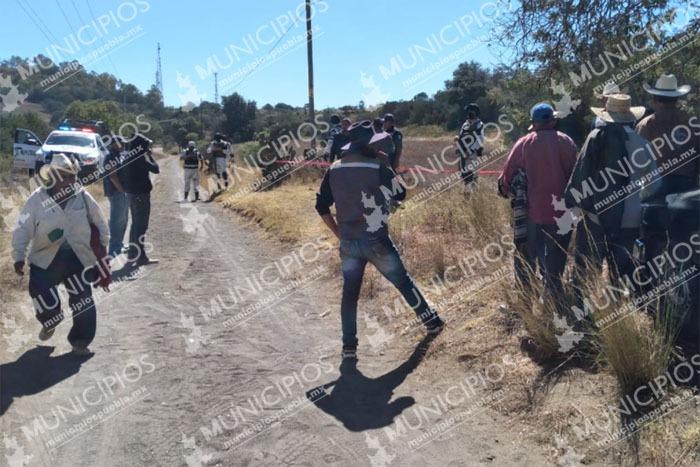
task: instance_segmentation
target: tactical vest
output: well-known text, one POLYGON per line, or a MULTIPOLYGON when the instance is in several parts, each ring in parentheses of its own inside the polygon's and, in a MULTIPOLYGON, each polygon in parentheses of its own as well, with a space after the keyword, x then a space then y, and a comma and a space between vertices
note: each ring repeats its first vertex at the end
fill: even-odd
POLYGON ((197 169, 199 166, 199 153, 196 149, 190 150, 192 149, 186 149, 184 156, 184 168, 193 168, 197 169))

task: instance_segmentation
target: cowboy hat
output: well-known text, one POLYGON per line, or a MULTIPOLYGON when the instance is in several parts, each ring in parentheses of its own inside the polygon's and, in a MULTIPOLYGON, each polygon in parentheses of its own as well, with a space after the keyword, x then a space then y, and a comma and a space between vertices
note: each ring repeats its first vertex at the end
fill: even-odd
POLYGON ((348 136, 351 141, 341 148, 342 151, 346 151, 352 148, 357 148, 366 146, 377 142, 389 136, 387 133, 383 132, 377 133, 375 135, 372 124, 368 119, 363 121, 357 122, 351 125, 348 130, 348 136))
POLYGON ((606 82, 601 93, 595 93, 595 96, 600 99, 608 97, 610 95, 616 94, 620 94, 621 90, 617 84, 613 82, 606 82))
POLYGON ((607 97, 605 108, 591 107, 591 111, 605 122, 614 123, 626 123, 635 122, 643 117, 645 110, 644 106, 631 107, 631 97, 626 94, 614 94, 607 97))
POLYGON ((679 97, 688 94, 691 88, 689 85, 683 85, 678 88, 677 78, 672 74, 663 74, 656 82, 653 87, 646 83, 642 84, 644 89, 647 93, 654 95, 672 97, 679 97))
POLYGON ((44 179, 51 179, 51 171, 58 171, 75 175, 79 173, 80 168, 77 162, 62 153, 56 153, 52 155, 51 161, 47 164, 44 164, 39 170, 40 177, 44 179))

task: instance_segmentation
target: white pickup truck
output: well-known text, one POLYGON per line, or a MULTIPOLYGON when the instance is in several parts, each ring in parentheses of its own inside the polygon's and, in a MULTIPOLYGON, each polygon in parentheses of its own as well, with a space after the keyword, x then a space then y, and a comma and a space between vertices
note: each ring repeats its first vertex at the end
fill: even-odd
POLYGON ((80 178, 84 178, 97 170, 108 151, 99 134, 88 128, 75 128, 59 127, 59 129, 52 131, 43 143, 32 131, 18 128, 15 132, 15 139, 13 147, 14 169, 27 170, 31 176, 42 164, 49 163, 54 153, 63 153, 77 161, 81 167, 80 178))

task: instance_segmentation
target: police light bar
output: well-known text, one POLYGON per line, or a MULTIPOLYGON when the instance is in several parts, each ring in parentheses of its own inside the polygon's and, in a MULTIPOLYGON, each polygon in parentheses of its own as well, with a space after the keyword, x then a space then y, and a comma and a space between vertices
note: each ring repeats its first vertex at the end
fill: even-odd
POLYGON ((58 130, 65 131, 79 131, 89 133, 94 133, 94 130, 90 128, 80 128, 64 126, 60 126, 59 125, 58 130))

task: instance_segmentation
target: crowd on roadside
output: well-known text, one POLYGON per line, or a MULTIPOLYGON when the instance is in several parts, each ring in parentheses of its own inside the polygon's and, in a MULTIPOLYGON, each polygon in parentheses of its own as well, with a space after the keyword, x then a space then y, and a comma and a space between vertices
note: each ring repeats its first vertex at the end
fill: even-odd
MULTIPOLYGON (((602 106, 590 108, 596 118, 582 148, 558 128, 557 114, 549 103, 538 103, 530 109, 531 128, 513 146, 499 178, 499 194, 512 200, 516 280, 522 290, 534 290, 535 279, 543 284, 542 301, 552 303, 557 312, 565 314, 571 302, 562 282, 572 236, 575 236, 573 286, 579 292, 574 304, 581 307, 585 280, 606 261, 612 280, 632 276, 643 257, 638 252, 641 243, 647 259, 666 253, 676 238, 671 221, 657 221, 657 230, 650 229, 646 217, 658 217, 659 210, 678 199, 690 207, 690 232, 696 232, 700 165, 700 120, 679 109, 679 100, 690 91, 690 86, 679 86, 674 75, 662 75, 654 86, 644 85, 654 101, 650 109, 633 106, 631 97, 610 83, 599 97, 602 106)), ((77 354, 85 354, 95 332, 94 306, 91 302, 91 284, 110 285, 109 261, 126 252, 128 264, 136 267, 153 262, 148 256, 145 241, 150 215, 151 174, 160 170, 150 151, 151 141, 139 135, 129 142, 113 137, 104 161, 103 188, 110 205, 109 220, 105 219, 91 195, 75 181, 79 167, 66 155, 56 154, 39 174, 48 182, 28 198, 13 236, 13 257, 16 274, 23 275, 26 260, 30 263, 29 292, 42 325, 40 340, 48 339, 63 316, 56 290, 61 282, 67 288, 75 322, 68 338, 77 354), (129 213, 132 219, 127 248, 124 244, 129 213)), ((429 304, 409 274, 388 233, 388 214, 407 196, 400 176, 403 136, 390 112, 383 117, 355 122, 333 114, 324 157, 329 164, 316 197, 316 209, 329 229, 339 238, 343 287, 341 306, 343 357, 357 357, 357 302, 367 262, 373 264, 400 292, 432 337, 444 329, 445 322, 429 304), (335 203, 335 216, 329 209, 335 203)), ((203 156, 191 140, 180 154, 184 172, 184 200, 199 200, 199 172, 209 165, 211 199, 229 187, 229 166, 233 156, 231 144, 218 132, 203 156)), ((477 104, 469 103, 465 108, 467 117, 454 141, 460 164, 461 177, 469 192, 475 187, 477 162, 484 152, 484 127, 477 104)), ((700 329, 696 315, 691 333, 697 339, 700 329)))
MULTIPOLYGON (((581 148, 564 131, 554 107, 545 101, 530 108, 531 128, 512 147, 498 181, 499 194, 511 199, 515 248, 514 267, 519 290, 548 304, 567 320, 571 314, 567 310, 584 308, 586 283, 606 262, 611 281, 619 281, 631 286, 630 294, 641 294, 646 290, 637 276, 639 263, 654 261, 683 239, 700 248, 699 226, 700 218, 700 119, 681 110, 679 100, 690 91, 690 85, 679 86, 675 75, 664 74, 652 85, 643 86, 652 99, 651 108, 632 105, 632 97, 610 82, 598 97, 601 106, 590 108, 595 117, 590 131, 581 148), (660 222, 658 211, 679 200, 689 218, 684 233, 674 232, 670 213, 660 222), (572 237, 574 237, 573 299, 562 284, 572 237), (535 282, 542 284, 540 294, 535 282)), ((429 305, 407 271, 387 232, 390 209, 406 197, 399 173, 403 138, 391 113, 381 118, 356 122, 333 115, 324 158, 330 163, 317 194, 316 209, 326 225, 339 240, 343 283, 341 310, 343 357, 355 359, 357 350, 357 304, 365 266, 370 262, 396 287, 426 327, 429 335, 437 335, 445 323, 429 305), (329 209, 335 203, 335 216, 329 209)), ((477 174, 472 168, 484 152, 484 128, 478 105, 471 103, 464 108, 468 116, 455 139, 462 179, 469 192, 474 188, 477 174)), ((686 335, 697 347, 700 330, 697 292, 687 310, 691 316, 680 317, 686 335)), ((594 324, 591 317, 576 316, 578 327, 594 324)), ((694 251, 695 262, 700 251, 694 251)))

